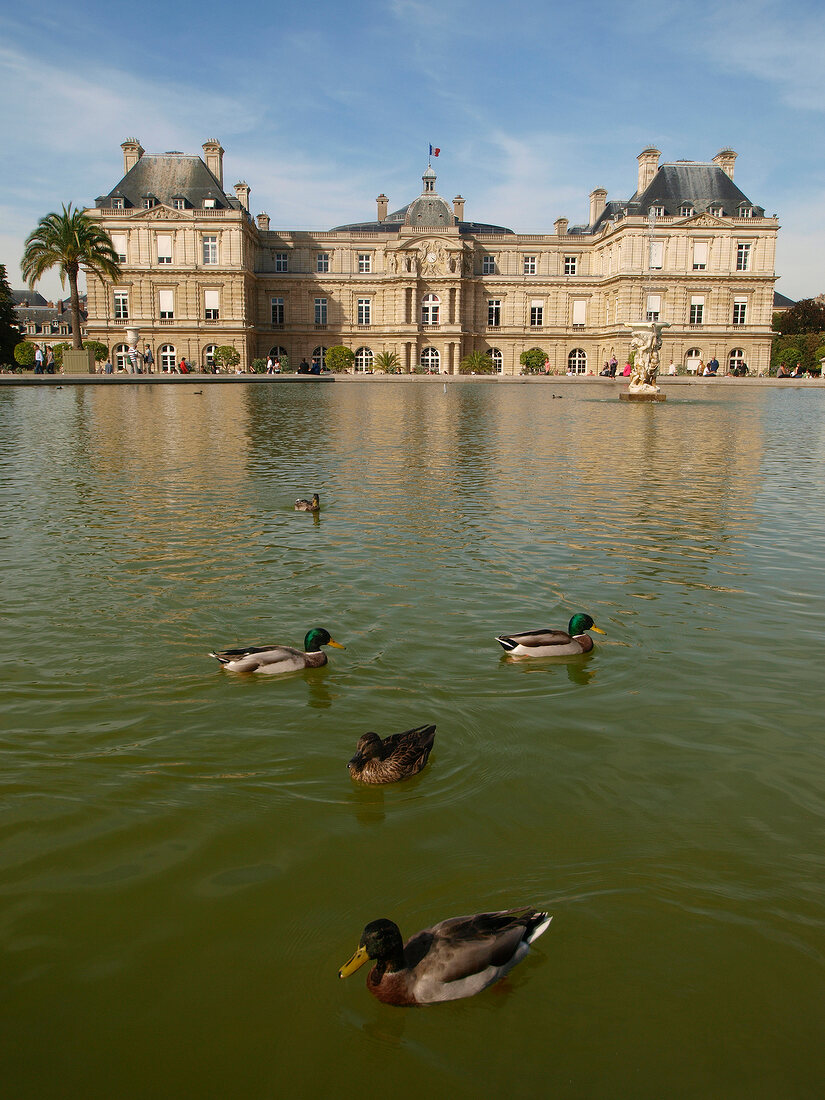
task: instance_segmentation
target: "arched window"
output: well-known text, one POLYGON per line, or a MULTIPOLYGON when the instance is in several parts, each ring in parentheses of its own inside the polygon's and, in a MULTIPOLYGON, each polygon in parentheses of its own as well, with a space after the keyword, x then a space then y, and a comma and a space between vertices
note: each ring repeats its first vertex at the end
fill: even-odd
POLYGON ((287 356, 287 352, 286 348, 279 346, 275 346, 270 349, 269 353, 269 357, 273 358, 277 358, 281 359, 287 356))
POLYGON ((495 373, 503 373, 503 356, 501 350, 495 347, 487 350, 486 354, 492 359, 493 368, 495 373))
POLYGON ((212 344, 208 344, 203 350, 202 356, 203 360, 203 364, 211 370, 214 368, 214 355, 218 345, 212 344))
POLYGON ((685 366, 688 373, 692 375, 696 373, 698 369, 698 365, 701 358, 701 349, 696 347, 688 349, 685 355, 685 366))
POLYGON ((159 358, 161 370, 167 372, 171 372, 176 365, 176 351, 174 346, 170 344, 165 344, 160 347, 159 352, 159 358))
POLYGON ((741 370, 739 369, 745 365, 745 357, 743 349, 739 348, 734 348, 729 352, 728 361, 728 369, 729 373, 741 370))
POLYGON ((373 353, 369 347, 360 347, 355 354, 355 368, 356 372, 360 372, 371 370, 373 366, 373 353))
POLYGON ((421 351, 420 365, 428 371, 435 373, 440 373, 440 355, 437 349, 433 347, 426 347, 421 351))
POLYGON ((439 324, 440 304, 440 300, 438 296, 432 293, 424 296, 422 303, 422 324, 439 324))
POLYGON ((124 344, 118 344, 113 349, 114 366, 116 370, 128 370, 130 366, 127 353, 128 351, 128 345, 124 344))
POLYGON ((586 371, 587 359, 585 351, 580 348, 576 348, 569 353, 567 359, 569 372, 575 374, 584 374, 586 371))
POLYGON ((323 368, 327 348, 323 346, 319 346, 314 349, 312 353, 311 362, 312 366, 322 366, 323 368))

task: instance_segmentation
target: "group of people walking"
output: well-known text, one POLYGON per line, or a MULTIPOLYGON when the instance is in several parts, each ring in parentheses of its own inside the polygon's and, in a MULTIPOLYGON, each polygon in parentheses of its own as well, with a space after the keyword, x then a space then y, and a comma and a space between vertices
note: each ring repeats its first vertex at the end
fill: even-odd
POLYGON ((34 374, 54 374, 56 369, 54 353, 50 346, 45 349, 45 353, 39 344, 35 344, 35 361, 34 374))

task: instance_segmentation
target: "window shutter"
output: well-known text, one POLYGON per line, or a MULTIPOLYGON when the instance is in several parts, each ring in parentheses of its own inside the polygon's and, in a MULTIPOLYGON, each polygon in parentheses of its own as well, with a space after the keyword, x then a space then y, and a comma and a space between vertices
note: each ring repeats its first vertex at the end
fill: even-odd
POLYGON ((647 298, 647 313, 659 313, 661 306, 661 296, 650 294, 647 298))
POLYGON ((706 265, 708 256, 708 243, 705 241, 695 241, 693 247, 693 263, 696 264, 706 265))
POLYGON ((691 296, 691 300, 690 304, 693 306, 700 305, 704 305, 704 295, 694 295, 696 296, 691 296))
POLYGON ((205 292, 205 309, 219 309, 219 290, 207 289, 205 292))
POLYGON ((174 304, 174 291, 170 289, 161 289, 159 292, 159 304, 161 312, 173 312, 174 304))
POLYGON ((127 238, 125 234, 112 234, 111 237, 113 248, 116 254, 120 256, 126 256, 127 247, 126 244, 127 238))
POLYGON ((655 240, 650 242, 650 268, 662 269, 663 264, 663 260, 664 242, 660 240, 655 240))
POLYGON ((171 235, 159 235, 157 237, 157 249, 158 257, 171 257, 172 253, 172 239, 171 235))
POLYGON ((573 318, 572 323, 575 325, 584 325, 586 322, 586 308, 587 304, 585 300, 575 300, 573 303, 573 318))

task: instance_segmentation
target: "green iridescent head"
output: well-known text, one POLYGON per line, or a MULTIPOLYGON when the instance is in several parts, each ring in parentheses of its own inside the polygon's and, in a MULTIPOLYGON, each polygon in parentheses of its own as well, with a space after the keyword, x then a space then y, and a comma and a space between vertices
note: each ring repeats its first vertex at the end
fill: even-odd
POLYGON ((342 644, 338 643, 332 639, 328 631, 323 628, 312 628, 307 632, 304 642, 304 651, 308 653, 319 652, 322 646, 332 646, 336 648, 345 648, 342 644))
POLYGON ((585 613, 578 613, 571 617, 568 626, 568 633, 572 636, 578 635, 591 630, 597 633, 604 634, 604 631, 595 626, 594 621, 591 616, 585 613))

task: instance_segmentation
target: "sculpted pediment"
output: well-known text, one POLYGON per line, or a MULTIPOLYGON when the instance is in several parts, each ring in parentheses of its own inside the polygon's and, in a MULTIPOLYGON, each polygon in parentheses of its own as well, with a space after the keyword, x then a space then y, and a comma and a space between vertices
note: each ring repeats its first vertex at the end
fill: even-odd
POLYGON ((444 242, 436 238, 412 241, 395 251, 387 253, 387 265, 390 272, 417 274, 425 276, 460 274, 462 269, 462 249, 446 248, 444 242))
POLYGON ((149 209, 143 209, 137 210, 133 216, 136 219, 157 221, 155 220, 162 220, 178 219, 183 215, 192 216, 192 212, 187 210, 178 210, 161 203, 157 205, 149 209))
POLYGON ((713 228, 718 226, 725 219, 706 213, 700 213, 684 220, 683 224, 698 228, 713 228))

